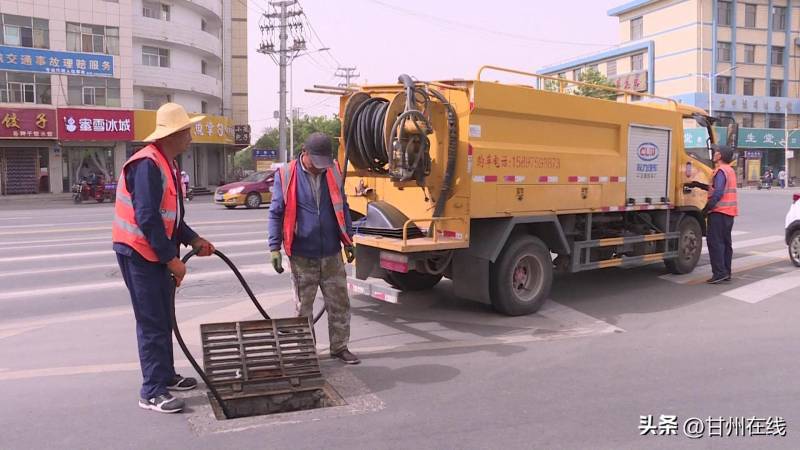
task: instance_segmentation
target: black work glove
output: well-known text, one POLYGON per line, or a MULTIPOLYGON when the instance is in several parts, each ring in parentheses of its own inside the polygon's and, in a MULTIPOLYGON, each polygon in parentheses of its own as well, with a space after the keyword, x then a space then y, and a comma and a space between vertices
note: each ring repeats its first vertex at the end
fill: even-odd
POLYGON ((347 263, 351 263, 354 261, 355 257, 355 250, 354 246, 349 245, 344 247, 345 256, 346 256, 347 263))

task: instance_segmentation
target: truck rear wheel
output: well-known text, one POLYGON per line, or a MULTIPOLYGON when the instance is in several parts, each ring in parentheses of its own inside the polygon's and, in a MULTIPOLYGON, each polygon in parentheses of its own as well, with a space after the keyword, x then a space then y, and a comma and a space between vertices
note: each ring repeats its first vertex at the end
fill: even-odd
POLYGON ((385 279, 391 286, 401 291, 417 291, 430 289, 433 287, 442 279, 443 275, 435 275, 412 271, 404 273, 388 271, 385 279))
POLYGON ((702 250, 702 230, 697 220, 693 217, 686 216, 682 219, 678 227, 678 230, 680 234, 678 242, 678 254, 677 258, 664 261, 666 267, 672 274, 686 274, 692 272, 698 263, 702 250))
POLYGON ((536 312, 546 300, 551 288, 553 276, 553 265, 548 248, 541 240, 532 236, 522 235, 511 238, 497 260, 492 266, 490 281, 492 304, 495 309, 501 313, 513 316, 529 314, 536 312))

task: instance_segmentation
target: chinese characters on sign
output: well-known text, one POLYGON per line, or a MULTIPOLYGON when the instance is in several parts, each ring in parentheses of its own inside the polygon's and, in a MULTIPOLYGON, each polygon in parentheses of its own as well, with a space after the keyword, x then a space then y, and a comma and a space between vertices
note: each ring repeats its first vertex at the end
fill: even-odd
POLYGON ((237 145, 250 145, 251 130, 249 125, 234 125, 234 143, 237 145))
POLYGON ((611 77, 610 80, 617 88, 639 92, 643 92, 648 90, 648 75, 647 71, 638 71, 611 77))
POLYGON ((278 158, 278 149, 253 149, 253 158, 255 162, 257 171, 265 171, 270 169, 273 164, 278 158))
POLYGON ((108 141, 132 141, 134 136, 133 131, 133 111, 117 110, 107 110, 64 108, 58 108, 58 116, 60 121, 59 128, 59 137, 63 140, 108 141))
POLYGON ((786 111, 790 114, 800 112, 800 100, 794 98, 782 97, 745 96, 722 94, 714 94, 712 105, 714 110, 721 111, 772 113, 781 114, 786 111))
POLYGON ((229 119, 223 116, 206 116, 203 120, 194 124, 191 130, 193 142, 200 143, 234 143, 234 132, 229 119))
MULTIPOLYGON (((769 148, 782 149, 786 146, 784 139, 785 135, 782 129, 754 128, 739 128, 737 148, 769 148)), ((707 130, 703 128, 684 129, 684 146, 687 148, 702 148, 706 146, 706 140, 708 136, 707 130)), ((794 135, 789 137, 789 148, 800 148, 800 136, 794 135)), ((715 130, 717 137, 720 142, 725 142, 727 133, 725 128, 717 127, 715 130)))
POLYGON ((109 77, 113 76, 113 57, 110 55, 86 53, 55 51, 23 47, 0 46, 0 70, 76 75, 109 77))
POLYGON ((23 139, 56 139, 57 135, 56 120, 56 110, 36 109, 10 108, 0 108, 0 138, 23 139))
POLYGON ((502 168, 523 169, 560 169, 560 158, 541 157, 533 156, 511 156, 492 154, 478 154, 476 158, 477 168, 494 168, 498 169, 502 168))
POLYGON ((779 416, 761 417, 752 416, 748 417, 743 416, 737 417, 715 417, 709 416, 705 418, 692 417, 688 418, 681 424, 677 415, 662 415, 658 416, 658 423, 653 415, 641 415, 638 428, 641 436, 651 435, 656 436, 678 436, 680 432, 682 435, 691 439, 700 439, 704 437, 742 437, 775 436, 785 437, 787 433, 787 424, 785 419, 779 416))

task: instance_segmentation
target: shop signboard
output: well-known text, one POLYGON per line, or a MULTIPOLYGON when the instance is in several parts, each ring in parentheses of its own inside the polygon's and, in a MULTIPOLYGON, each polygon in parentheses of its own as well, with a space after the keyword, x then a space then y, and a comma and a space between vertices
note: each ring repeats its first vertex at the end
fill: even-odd
POLYGON ((0 108, 0 139, 57 139, 56 114, 56 110, 52 109, 28 108, 0 108))
POLYGON ((236 145, 249 145, 251 137, 251 130, 250 125, 234 125, 234 140, 236 145))
POLYGON ((113 76, 113 57, 109 55, 90 53, 56 51, 36 48, 6 46, 0 45, 0 70, 8 70, 13 71, 87 76, 108 77, 113 76))
POLYGON ((253 157, 257 171, 265 171, 270 169, 273 164, 277 161, 278 157, 278 149, 253 149, 253 157))
MULTIPOLYGON (((204 115, 204 119, 196 123, 190 128, 192 137, 192 144, 221 144, 234 145, 234 132, 233 127, 229 118, 222 116, 204 115)), ((156 111, 152 110, 137 110, 133 112, 135 125, 134 141, 141 142, 155 129, 156 117, 156 111)), ((188 114, 195 117, 198 114, 188 114)))
POLYGON ((133 112, 128 110, 94 109, 58 108, 59 138, 63 141, 132 141, 134 136, 134 121, 133 112))
MULTIPOLYGON (((784 139, 785 134, 783 129, 758 128, 739 128, 737 147, 742 148, 771 149, 784 149, 786 143, 784 139)), ((698 148, 705 147, 708 134, 706 128, 690 128, 684 130, 684 146, 687 148, 698 148)), ((791 135, 789 139, 788 148, 800 148, 800 135, 791 135)), ((726 128, 719 127, 715 127, 715 131, 720 142, 725 142, 727 133, 726 128)))
POLYGON ((639 92, 643 92, 647 91, 649 87, 648 82, 648 74, 646 70, 644 71, 638 71, 610 77, 609 79, 617 88, 639 92))

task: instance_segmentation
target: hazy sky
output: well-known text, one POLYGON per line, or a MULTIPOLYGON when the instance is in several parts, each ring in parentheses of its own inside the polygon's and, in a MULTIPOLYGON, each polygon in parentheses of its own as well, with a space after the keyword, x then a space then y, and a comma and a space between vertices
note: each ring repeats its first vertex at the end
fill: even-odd
MULTIPOLYGON (((605 11, 627 0, 527 0, 497 0, 492 2, 464 0, 304 0, 300 4, 330 54, 319 52, 297 58, 294 63, 294 105, 309 115, 328 115, 338 112, 338 99, 332 96, 304 93, 315 84, 336 85, 340 81, 333 76, 338 64, 357 67, 361 76, 356 83, 393 83, 402 72, 423 80, 462 78, 473 79, 480 65, 491 64, 533 71, 543 66, 601 50, 617 43, 618 19, 607 16, 605 11)), ((249 80, 249 115, 255 141, 265 127, 278 126, 272 114, 278 107, 278 68, 269 57, 255 51, 262 39, 258 21, 267 5, 267 0, 233 0, 248 2, 249 80)), ((310 30, 306 30, 310 51, 324 47, 310 30)))

